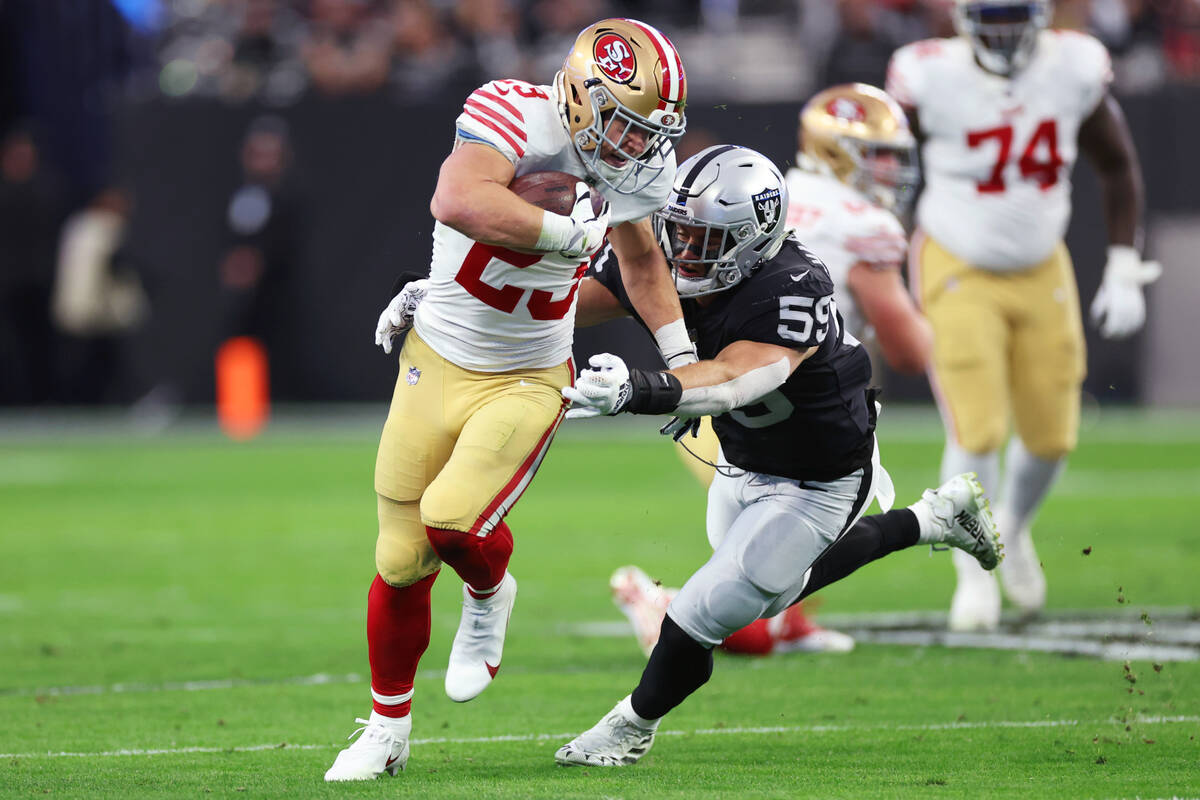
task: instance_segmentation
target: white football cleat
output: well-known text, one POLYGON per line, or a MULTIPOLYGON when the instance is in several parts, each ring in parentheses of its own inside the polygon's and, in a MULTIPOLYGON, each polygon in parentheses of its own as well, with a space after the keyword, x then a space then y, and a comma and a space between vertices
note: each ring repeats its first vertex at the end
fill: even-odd
POLYGON ((1032 540, 1030 528, 1026 527, 1015 531, 1005 533, 1002 537, 1005 556, 999 570, 1000 581, 1006 597, 1026 616, 1036 614, 1044 607, 1046 599, 1046 579, 1032 540))
POLYGON ((483 599, 474 599, 465 583, 463 587, 463 608, 459 627, 453 642, 444 683, 446 694, 455 702, 466 702, 479 695, 492 681, 500 667, 506 632, 517 592, 517 582, 507 571, 498 590, 492 595, 483 599))
POLYGON ((640 647, 646 656, 650 655, 659 637, 663 620, 668 606, 677 590, 669 590, 656 583, 640 568, 631 565, 618 568, 609 579, 614 602, 630 622, 640 647))
POLYGON ((922 501, 927 504, 943 532, 939 541, 972 555, 985 570, 994 570, 1002 557, 996 527, 985 492, 975 473, 971 472, 955 476, 936 489, 926 489, 922 495, 922 501))
POLYGON ((634 764, 652 747, 658 722, 648 729, 636 724, 631 718, 632 710, 630 698, 628 695, 594 726, 558 749, 554 757, 559 765, 610 766, 622 766, 634 764))
POLYGON ((1000 620, 1001 604, 1000 591, 994 574, 984 571, 976 559, 964 550, 954 550, 952 554, 957 574, 957 582, 949 614, 948 624, 949 630, 957 632, 986 632, 996 630, 1000 620))
POLYGON ((338 754, 333 764, 325 773, 324 780, 328 782, 372 780, 385 773, 392 775, 405 768, 410 756, 411 717, 407 716, 385 723, 377 720, 355 719, 363 726, 352 733, 349 738, 362 734, 355 742, 338 754))

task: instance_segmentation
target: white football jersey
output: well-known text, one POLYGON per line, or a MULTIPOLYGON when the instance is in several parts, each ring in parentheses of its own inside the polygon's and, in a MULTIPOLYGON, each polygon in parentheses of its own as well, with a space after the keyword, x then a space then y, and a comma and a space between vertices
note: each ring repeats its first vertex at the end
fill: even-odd
POLYGON ((925 187, 917 208, 917 224, 948 251, 976 267, 999 271, 1027 268, 1046 259, 1064 235, 1070 216, 1070 173, 1077 155, 1077 136, 1080 126, 1104 98, 1111 80, 1111 63, 1105 47, 1093 37, 1073 31, 1041 31, 1031 62, 1011 79, 988 73, 976 63, 969 42, 963 38, 922 41, 903 47, 892 56, 886 90, 904 106, 916 109, 924 141, 922 150, 925 187))
POLYGON ((862 193, 832 177, 795 167, 788 170, 786 177, 789 199, 789 206, 786 223, 806 247, 826 264, 834 283, 837 306, 848 331, 861 340, 871 335, 866 321, 847 285, 850 268, 860 263, 875 269, 899 269, 904 260, 907 244, 904 228, 893 214, 868 200, 862 193))
MULTIPOLYGON (((548 368, 565 362, 571 356, 577 288, 589 262, 567 259, 558 254, 528 254, 479 243, 439 222, 435 223, 429 293, 416 312, 414 327, 420 337, 441 356, 465 369, 487 372, 548 368)), ((496 80, 470 94, 456 123, 456 142, 479 142, 495 148, 515 165, 517 176, 536 171, 562 171, 583 178, 586 173, 559 115, 555 89, 513 80, 496 80)), ((611 226, 643 219, 665 204, 674 178, 675 162, 673 153, 654 182, 636 196, 604 191, 611 208, 611 226)))

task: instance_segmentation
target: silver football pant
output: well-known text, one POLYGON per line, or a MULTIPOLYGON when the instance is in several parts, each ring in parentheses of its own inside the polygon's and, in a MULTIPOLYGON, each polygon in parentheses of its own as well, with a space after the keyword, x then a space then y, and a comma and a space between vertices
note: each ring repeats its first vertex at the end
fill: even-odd
POLYGON ((814 561, 862 516, 876 494, 887 511, 894 497, 890 478, 880 465, 877 445, 870 465, 831 482, 799 481, 760 473, 746 472, 730 466, 721 453, 717 473, 709 490, 706 532, 715 551, 709 561, 690 577, 669 606, 667 614, 694 640, 714 647, 731 634, 759 618, 774 616, 796 601, 808 581, 814 561))

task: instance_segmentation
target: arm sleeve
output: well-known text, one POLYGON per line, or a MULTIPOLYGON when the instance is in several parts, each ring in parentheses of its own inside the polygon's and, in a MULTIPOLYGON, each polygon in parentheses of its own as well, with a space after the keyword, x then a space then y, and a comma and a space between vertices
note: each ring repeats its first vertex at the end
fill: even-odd
POLYGON ((792 372, 787 358, 781 358, 776 362, 754 369, 721 384, 684 390, 674 413, 683 416, 716 416, 752 403, 785 383, 792 372))

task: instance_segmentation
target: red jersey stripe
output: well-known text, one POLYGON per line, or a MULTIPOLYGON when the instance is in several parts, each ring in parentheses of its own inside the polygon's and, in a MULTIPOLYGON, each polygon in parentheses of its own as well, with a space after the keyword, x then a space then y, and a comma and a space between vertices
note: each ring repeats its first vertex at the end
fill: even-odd
POLYGON ((498 95, 488 92, 483 89, 478 89, 469 97, 473 99, 489 101, 494 104, 499 106, 509 112, 517 121, 524 122, 524 117, 518 108, 498 95))
POLYGON ((468 99, 463 110, 474 109, 502 125, 521 141, 526 143, 527 139, 524 130, 516 125, 507 118, 489 107, 473 100, 468 99))
POLYGON ((513 139, 510 135, 495 123, 484 117, 480 116, 472 111, 466 109, 465 114, 496 133, 502 137, 516 152, 517 158, 523 158, 525 150, 522 144, 513 139))

